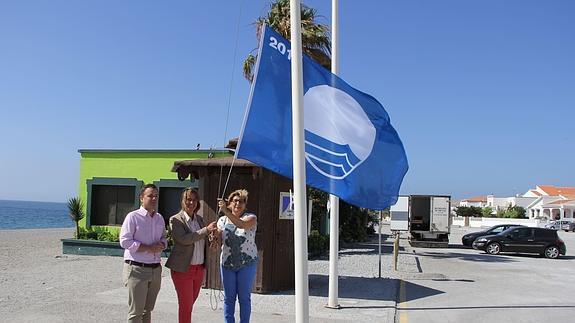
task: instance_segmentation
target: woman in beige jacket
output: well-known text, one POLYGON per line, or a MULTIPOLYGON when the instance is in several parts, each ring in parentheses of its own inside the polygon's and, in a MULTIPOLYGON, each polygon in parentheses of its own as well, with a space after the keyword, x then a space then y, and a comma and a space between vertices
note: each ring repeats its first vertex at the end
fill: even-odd
POLYGON ((171 268, 171 276, 177 293, 178 301, 178 323, 191 322, 193 305, 198 296, 205 273, 205 264, 204 266, 208 234, 217 229, 215 221, 205 226, 202 216, 196 214, 200 207, 199 195, 195 189, 187 188, 182 192, 181 199, 181 211, 171 217, 169 223, 174 246, 166 263, 166 267, 171 268))

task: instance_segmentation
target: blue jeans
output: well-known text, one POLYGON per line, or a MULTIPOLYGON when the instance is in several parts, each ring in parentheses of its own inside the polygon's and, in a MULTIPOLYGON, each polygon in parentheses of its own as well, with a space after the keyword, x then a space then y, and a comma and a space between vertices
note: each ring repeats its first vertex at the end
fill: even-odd
POLYGON ((251 307, 251 291, 257 271, 257 260, 254 263, 236 270, 226 268, 221 265, 221 275, 224 288, 224 318, 226 323, 235 323, 234 315, 236 298, 238 298, 240 307, 240 323, 247 323, 250 321, 251 307))

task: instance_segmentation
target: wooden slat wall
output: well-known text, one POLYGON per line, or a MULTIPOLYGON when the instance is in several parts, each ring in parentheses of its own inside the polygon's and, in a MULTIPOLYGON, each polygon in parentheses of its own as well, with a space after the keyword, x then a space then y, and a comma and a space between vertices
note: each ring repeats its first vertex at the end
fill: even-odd
MULTIPOLYGON (((258 216, 258 228, 256 234, 256 243, 258 247, 259 260, 253 292, 263 293, 294 288, 293 228, 293 220, 279 220, 279 192, 288 192, 291 188, 291 180, 259 168, 254 172, 253 167, 234 167, 232 174, 225 193, 225 197, 234 190, 244 188, 249 191, 248 210, 258 216)), ((225 166, 221 172, 220 167, 208 167, 207 171, 201 172, 199 186, 200 197, 203 201, 201 211, 206 223, 217 220, 217 199, 219 195, 218 188, 222 191, 229 171, 225 166)), ((207 273, 204 288, 221 289, 219 263, 220 251, 210 251, 206 261, 207 273)))
POLYGON ((280 192, 286 192, 293 191, 292 180, 269 172, 269 176, 274 176, 276 182, 275 193, 275 200, 273 204, 274 220, 273 224, 275 233, 274 239, 271 243, 274 255, 273 259, 274 263, 273 269, 269 275, 273 277, 271 283, 275 290, 280 290, 293 289, 295 285, 294 268, 294 220, 279 219, 279 196, 280 192))

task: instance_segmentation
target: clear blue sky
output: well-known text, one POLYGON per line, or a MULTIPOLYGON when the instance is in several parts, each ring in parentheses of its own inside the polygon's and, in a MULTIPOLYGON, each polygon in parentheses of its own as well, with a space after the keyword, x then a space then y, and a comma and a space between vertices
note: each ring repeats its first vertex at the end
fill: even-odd
MULTIPOLYGON (((63 201, 77 193, 80 148, 145 149, 185 149, 197 146, 222 148, 227 139, 238 136, 250 87, 241 75, 241 62, 257 45, 252 21, 267 12, 269 1, 259 0, 227 1, 1 1, 0 7, 0 199, 63 201), (229 99, 230 107, 228 130, 225 134, 229 99)), ((402 187, 402 194, 449 194, 456 198, 493 193, 502 196, 523 192, 538 184, 574 186, 575 58, 575 2, 570 0, 402 1, 345 1, 340 1, 340 76, 353 86, 376 97, 386 107, 407 151, 410 167, 402 187)), ((307 0, 303 3, 317 9, 324 23, 331 24, 331 0, 307 0)))

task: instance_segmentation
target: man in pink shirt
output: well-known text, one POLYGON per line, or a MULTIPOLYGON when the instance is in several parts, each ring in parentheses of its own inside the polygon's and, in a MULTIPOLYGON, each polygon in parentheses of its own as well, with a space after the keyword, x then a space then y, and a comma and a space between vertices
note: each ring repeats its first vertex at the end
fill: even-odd
POLYGON ((161 252, 168 246, 165 234, 165 223, 163 217, 157 212, 158 190, 154 184, 145 184, 140 192, 141 207, 127 214, 123 222, 120 234, 120 245, 125 249, 124 256, 123 283, 128 287, 129 295, 128 303, 129 307, 128 322, 151 322, 151 315, 161 284, 161 269, 160 258, 161 252))

